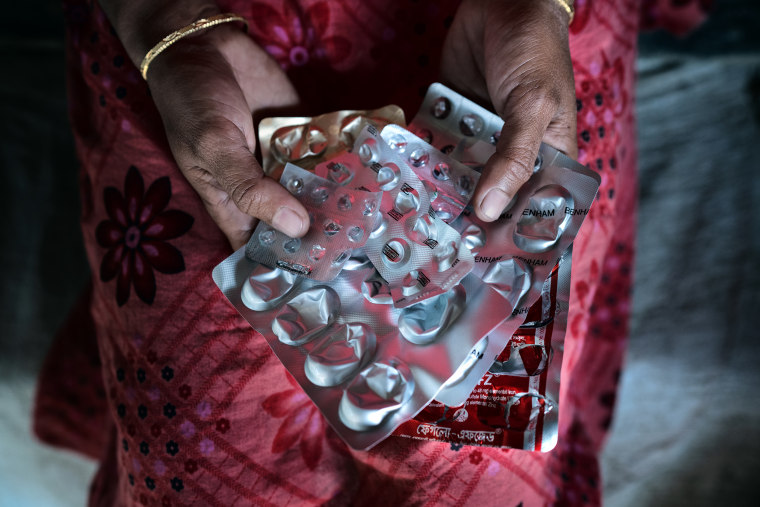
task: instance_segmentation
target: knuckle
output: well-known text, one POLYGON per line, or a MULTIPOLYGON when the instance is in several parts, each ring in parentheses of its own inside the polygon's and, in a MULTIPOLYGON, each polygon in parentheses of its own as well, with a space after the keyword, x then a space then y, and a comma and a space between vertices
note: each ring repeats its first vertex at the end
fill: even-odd
POLYGON ((261 179, 258 177, 252 177, 232 184, 229 191, 229 195, 241 211, 258 217, 263 201, 263 196, 260 190, 260 185, 261 179))
POLYGON ((523 184, 529 179, 533 172, 534 167, 535 155, 532 150, 525 148, 515 147, 503 152, 496 152, 504 164, 505 168, 501 176, 501 180, 508 184, 508 186, 518 186, 523 184))

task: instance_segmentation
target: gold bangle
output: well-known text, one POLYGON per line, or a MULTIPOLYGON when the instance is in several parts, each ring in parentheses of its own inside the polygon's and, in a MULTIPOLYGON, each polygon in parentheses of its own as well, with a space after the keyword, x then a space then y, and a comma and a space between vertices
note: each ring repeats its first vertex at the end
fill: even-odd
POLYGON ((147 80, 147 73, 149 65, 158 55, 177 41, 184 37, 204 29, 225 23, 237 21, 243 22, 247 31, 248 23, 244 18, 235 14, 227 13, 212 16, 208 18, 203 18, 196 21, 191 24, 173 32, 165 37, 148 52, 143 59, 140 66, 140 71, 143 79, 147 80))
POLYGON ((566 0, 553 0, 566 11, 569 17, 569 20, 568 25, 572 23, 574 16, 574 7, 571 3, 566 0))

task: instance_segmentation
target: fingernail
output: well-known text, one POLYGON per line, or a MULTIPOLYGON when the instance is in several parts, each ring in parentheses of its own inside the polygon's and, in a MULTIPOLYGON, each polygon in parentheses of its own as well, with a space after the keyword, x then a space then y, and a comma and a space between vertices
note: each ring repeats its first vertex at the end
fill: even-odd
POLYGON ((487 192, 481 203, 480 207, 483 214, 492 220, 499 218, 499 217, 509 201, 509 198, 506 193, 499 189, 493 188, 487 192))
POLYGON ((303 226, 303 221, 299 215, 293 210, 287 207, 280 207, 276 212, 272 220, 272 226, 291 237, 297 237, 302 234, 303 226))

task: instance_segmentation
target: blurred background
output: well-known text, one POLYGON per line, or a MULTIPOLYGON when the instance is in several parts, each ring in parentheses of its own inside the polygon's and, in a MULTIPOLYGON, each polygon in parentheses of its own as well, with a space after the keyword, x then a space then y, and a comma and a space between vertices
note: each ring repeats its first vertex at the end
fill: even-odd
MULTIPOLYGON (((611 435, 602 459, 605 504, 612 506, 673 505, 755 505, 760 459, 760 334, 753 319, 760 306, 760 162, 755 150, 760 143, 760 3, 756 0, 716 0, 713 14, 705 25, 679 40, 661 31, 640 37, 638 100, 641 186, 634 304, 631 337, 611 435)), ((67 116, 64 75, 63 28, 59 2, 7 3, 0 25, 0 59, 4 64, 0 88, 0 187, 4 191, 0 209, 9 220, 0 230, 0 275, 3 279, 0 321, 0 506, 84 506, 95 463, 38 444, 31 435, 30 413, 37 372, 54 333, 87 281, 88 273, 78 225, 77 167, 67 116)))

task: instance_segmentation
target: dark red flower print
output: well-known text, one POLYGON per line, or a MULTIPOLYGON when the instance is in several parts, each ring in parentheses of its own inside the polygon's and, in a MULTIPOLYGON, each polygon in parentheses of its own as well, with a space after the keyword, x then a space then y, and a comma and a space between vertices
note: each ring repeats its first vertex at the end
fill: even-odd
POLYGON ((469 458, 470 463, 474 464, 472 465, 477 465, 482 462, 483 458, 482 454, 479 450, 475 450, 470 453, 469 458))
POLYGON ((192 394, 192 390, 190 386, 186 384, 183 384, 179 389, 179 396, 184 399, 188 399, 191 395, 192 394))
POLYGON ((185 463, 184 467, 186 472, 190 474, 192 474, 197 471, 198 467, 196 462, 193 460, 187 460, 185 463))
POLYGON ((330 26, 330 2, 323 1, 317 2, 304 11, 293 0, 287 0, 279 4, 283 7, 281 12, 266 3, 254 2, 250 8, 252 23, 252 34, 270 55, 285 69, 306 65, 312 60, 326 60, 333 65, 346 59, 350 53, 352 45, 348 38, 335 34, 328 34, 330 26))
POLYGON ((192 216, 180 210, 165 210, 171 197, 171 184, 168 177, 157 178, 144 193, 144 180, 138 169, 131 165, 126 176, 123 194, 113 186, 104 189, 104 201, 108 219, 100 222, 96 230, 96 238, 99 245, 108 249, 101 262, 100 277, 104 283, 116 278, 116 297, 118 305, 122 306, 129 300, 130 285, 134 286, 137 296, 145 303, 152 304, 156 293, 156 282, 154 270, 166 274, 174 274, 185 270, 184 258, 181 252, 166 241, 184 235, 191 227, 194 220, 192 216))
POLYGON ((220 418, 220 419, 216 421, 216 430, 221 433, 223 434, 227 432, 230 428, 230 423, 228 419, 224 418, 220 418))
POLYGON ((296 443, 299 445, 302 458, 307 467, 313 470, 319 463, 322 453, 323 442, 325 435, 325 423, 318 409, 301 388, 288 376, 293 388, 272 394, 263 401, 262 408, 274 418, 284 418, 274 438, 271 449, 272 453, 281 453, 292 448, 296 443))

